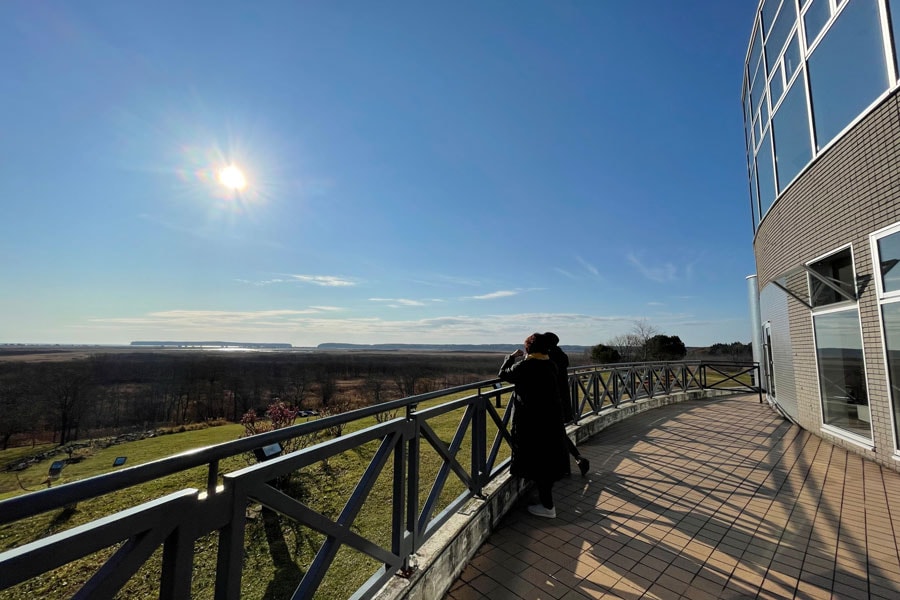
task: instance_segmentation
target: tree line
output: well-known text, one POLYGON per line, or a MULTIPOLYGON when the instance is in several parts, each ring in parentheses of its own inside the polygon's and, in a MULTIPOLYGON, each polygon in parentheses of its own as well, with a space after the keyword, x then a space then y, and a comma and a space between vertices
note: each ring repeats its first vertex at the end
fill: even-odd
POLYGON ((63 360, 40 362, 0 361, 0 449, 6 449, 12 441, 52 441, 61 445, 80 438, 108 435, 125 431, 221 420, 239 422, 250 409, 262 413, 277 400, 296 408, 332 413, 495 377, 500 359, 491 354, 308 353, 262 353, 221 355, 207 352, 141 352, 127 353, 100 353, 63 360))
MULTIPOLYGON (((598 344, 590 348, 589 355, 592 362, 602 364, 659 361, 677 361, 685 359, 689 352, 678 335, 671 336, 663 334, 645 320, 635 321, 630 331, 612 338, 605 343, 598 344)), ((699 350, 697 358, 709 358, 726 360, 749 360, 753 357, 751 345, 737 342, 726 344, 721 342, 699 350)))

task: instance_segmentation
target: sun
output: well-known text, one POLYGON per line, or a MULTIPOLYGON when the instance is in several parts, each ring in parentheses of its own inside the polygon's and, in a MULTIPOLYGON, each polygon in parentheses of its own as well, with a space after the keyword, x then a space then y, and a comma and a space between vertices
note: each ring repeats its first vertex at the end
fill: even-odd
POLYGON ((227 188, 234 191, 240 191, 246 188, 247 182, 245 175, 239 168, 234 165, 230 165, 218 171, 218 181, 227 188))

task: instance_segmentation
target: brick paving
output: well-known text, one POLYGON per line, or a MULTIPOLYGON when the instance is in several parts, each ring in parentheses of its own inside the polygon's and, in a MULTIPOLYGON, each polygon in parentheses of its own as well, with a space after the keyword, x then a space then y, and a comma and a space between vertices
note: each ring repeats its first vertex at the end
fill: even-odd
POLYGON ((527 514, 524 500, 506 516, 464 570, 444 598, 453 600, 646 598, 700 600, 720 598, 900 599, 900 474, 837 447, 787 422, 752 395, 681 403, 645 412, 613 425, 579 447, 592 463, 587 478, 575 474, 553 487, 558 517, 552 521, 527 514))

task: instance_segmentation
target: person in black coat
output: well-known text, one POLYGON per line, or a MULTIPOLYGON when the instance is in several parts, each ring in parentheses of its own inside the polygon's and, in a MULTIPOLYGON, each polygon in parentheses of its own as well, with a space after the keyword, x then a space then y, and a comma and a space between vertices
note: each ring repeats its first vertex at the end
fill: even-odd
POLYGON ((511 474, 536 483, 540 503, 527 507, 531 514, 547 518, 555 518, 556 514, 552 496, 553 483, 565 475, 568 469, 568 454, 563 441, 565 435, 555 366, 547 354, 551 346, 551 340, 542 334, 536 333, 525 339, 525 353, 520 348, 505 358, 499 373, 499 378, 515 385, 515 399, 512 423, 512 455, 511 474))
MULTIPOLYGON (((552 344, 548 352, 550 359, 557 368, 557 383, 559 391, 562 410, 562 418, 564 426, 575 420, 575 410, 572 404, 568 377, 569 357, 559 346, 559 338, 555 333, 547 332, 543 334, 552 344)), ((586 475, 590 467, 589 461, 581 455, 575 444, 564 432, 566 446, 570 455, 574 457, 582 476, 586 475)))

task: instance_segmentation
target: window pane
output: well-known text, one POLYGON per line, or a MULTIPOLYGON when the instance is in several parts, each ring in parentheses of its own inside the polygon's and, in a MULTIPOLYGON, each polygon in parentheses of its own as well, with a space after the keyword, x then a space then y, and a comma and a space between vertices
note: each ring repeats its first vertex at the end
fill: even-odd
POLYGON ((781 97, 781 95, 784 90, 784 84, 782 78, 782 67, 779 65, 774 74, 770 82, 770 91, 773 105, 775 105, 781 97))
POLYGON ((882 304, 882 311, 888 366, 891 400, 894 417, 894 424, 897 443, 900 444, 900 303, 882 304))
POLYGON ((785 53, 784 59, 785 81, 789 83, 794 74, 801 66, 801 54, 799 40, 799 36, 795 34, 790 41, 785 53))
POLYGON ((809 74, 817 143, 819 150, 826 145, 888 87, 886 66, 884 56, 877 4, 876 0, 852 0, 845 8, 809 59, 809 74))
POLYGON ((750 183, 751 211, 753 226, 753 231, 756 232, 759 215, 759 210, 757 188, 755 168, 751 167, 750 174, 750 183))
POLYGON ((804 17, 807 46, 811 45, 821 32, 823 27, 830 17, 829 0, 813 0, 804 17))
POLYGON ((775 182, 773 165, 772 160, 772 148, 770 130, 768 130, 763 138, 756 158, 759 183, 759 193, 761 214, 765 214, 774 202, 775 198, 775 182))
POLYGON ((748 68, 750 77, 754 77, 756 71, 759 67, 761 56, 761 52, 762 44, 759 30, 757 30, 753 37, 748 64, 748 68))
POLYGON ((898 49, 898 44, 900 44, 900 0, 889 0, 888 5, 890 13, 891 28, 893 33, 892 38, 894 45, 893 52, 897 73, 900 73, 900 49, 898 49))
POLYGON ((797 79, 786 95, 784 100, 778 111, 774 116, 772 128, 775 141, 775 150, 779 187, 779 191, 783 191, 803 168, 809 163, 812 157, 811 139, 808 122, 807 101, 802 79, 797 79))
POLYGON ((795 3, 795 0, 785 0, 767 39, 765 44, 767 65, 770 71, 779 57, 790 32, 794 26, 797 19, 795 3))
MULTIPOLYGON (((852 257, 852 253, 848 248, 809 265, 810 269, 816 272, 849 295, 854 296, 855 284, 852 257)), ((819 307, 840 302, 847 302, 849 298, 839 293, 834 289, 826 284, 819 278, 809 275, 810 289, 810 304, 814 307, 819 307)))
MULTIPOLYGON (((900 261, 900 233, 895 233, 879 239, 877 243, 880 268, 880 272, 882 279, 882 288, 884 292, 894 292, 900 290, 900 266, 897 266, 900 261)), ((900 344, 896 349, 900 352, 900 344)))
POLYGON ((761 10, 761 14, 764 31, 768 32, 775 18, 776 12, 779 6, 781 0, 766 0, 766 1, 761 10))
POLYGON ((755 113, 759 108, 760 104, 760 100, 763 96, 765 92, 764 70, 760 69, 757 74, 751 85, 751 108, 755 113))
POLYGON ((814 325, 821 398, 825 423, 871 439, 870 420, 858 311, 854 309, 814 316, 814 325))

